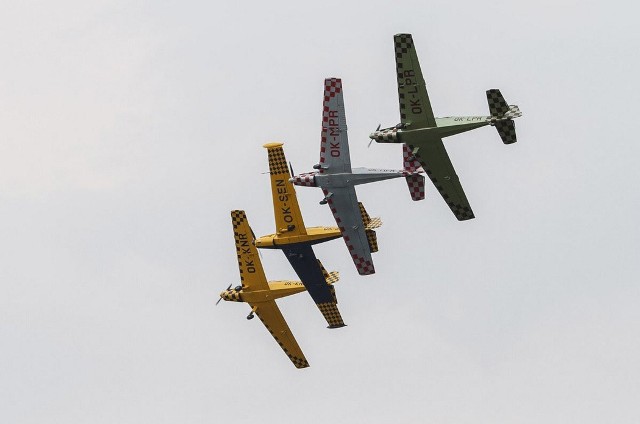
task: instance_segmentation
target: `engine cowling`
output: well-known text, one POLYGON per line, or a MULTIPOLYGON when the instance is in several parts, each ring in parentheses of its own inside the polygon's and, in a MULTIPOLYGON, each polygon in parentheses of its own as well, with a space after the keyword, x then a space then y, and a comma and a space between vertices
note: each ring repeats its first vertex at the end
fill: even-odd
POLYGON ((289 181, 295 185, 300 186, 317 187, 315 179, 316 172, 311 172, 309 173, 305 173, 294 176, 289 181))

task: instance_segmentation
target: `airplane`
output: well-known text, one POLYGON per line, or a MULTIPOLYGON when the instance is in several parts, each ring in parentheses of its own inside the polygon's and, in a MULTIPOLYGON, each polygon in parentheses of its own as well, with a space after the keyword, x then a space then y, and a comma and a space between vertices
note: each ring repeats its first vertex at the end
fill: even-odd
MULTIPOLYGON (((296 368, 307 368, 309 364, 280 311, 275 300, 287 296, 302 292, 306 290, 303 284, 298 281, 267 281, 254 242, 253 234, 247 220, 245 212, 241 210, 233 210, 231 215, 241 281, 241 285, 232 289, 231 285, 221 293, 217 305, 221 300, 248 303, 252 308, 247 318, 249 320, 254 318, 254 314, 258 316, 264 325, 292 362, 296 368)), ((318 266, 322 271, 326 284, 329 288, 331 293, 335 293, 332 284, 339 280, 339 274, 335 272, 327 273, 318 260, 318 266)))
POLYGON ((407 156, 404 162, 405 170, 394 170, 351 167, 341 78, 327 78, 324 82, 323 116, 321 137, 320 162, 312 167, 318 171, 294 175, 291 179, 292 183, 299 186, 320 187, 325 195, 319 204, 328 204, 334 217, 358 271, 362 276, 376 273, 371 257, 372 248, 362 213, 358 213, 359 204, 354 186, 394 178, 405 177, 413 200, 424 200, 424 177, 414 161, 407 156))
POLYGON ((408 145, 414 159, 418 161, 458 220, 464 221, 475 217, 460 183, 443 143, 442 138, 490 125, 496 128, 504 144, 512 144, 517 141, 514 120, 522 115, 517 105, 507 105, 499 89, 491 89, 486 91, 491 116, 466 116, 435 118, 431 106, 411 34, 396 34, 394 39, 401 122, 395 126, 381 130, 380 126, 369 137, 379 143, 401 143, 408 145))
MULTIPOLYGON (((342 237, 338 227, 305 227, 294 187, 289 180, 291 176, 283 148, 283 143, 266 143, 263 147, 267 149, 275 220, 276 233, 256 238, 255 246, 262 249, 281 249, 328 323, 328 328, 337 328, 345 326, 337 305, 336 297, 332 287, 327 286, 326 282, 313 250, 312 245, 342 237)), ((380 226, 382 222, 369 220, 365 230, 374 244, 377 245, 376 237, 374 229, 380 226)), ((361 217, 369 216, 361 205, 361 217)))

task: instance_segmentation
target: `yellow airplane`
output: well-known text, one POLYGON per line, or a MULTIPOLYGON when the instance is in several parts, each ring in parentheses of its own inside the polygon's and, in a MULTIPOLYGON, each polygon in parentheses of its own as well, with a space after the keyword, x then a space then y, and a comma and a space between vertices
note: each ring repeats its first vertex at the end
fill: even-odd
MULTIPOLYGON (((336 297, 332 287, 327 285, 311 245, 343 237, 338 227, 305 227, 293 185, 290 181, 291 176, 284 152, 282 143, 268 143, 263 146, 268 150, 268 155, 275 221, 276 233, 257 238, 256 243, 257 248, 274 249, 281 249, 299 277, 331 328, 337 328, 345 325, 338 309, 336 297)), ((374 229, 380 226, 381 222, 379 218, 370 219, 361 203, 360 209, 371 252, 377 252, 377 239, 374 229)))
MULTIPOLYGON (((267 281, 255 245, 255 241, 244 211, 240 210, 233 210, 231 215, 241 281, 241 285, 232 289, 230 284, 227 289, 220 293, 220 298, 216 304, 221 300, 248 303, 252 309, 246 319, 252 319, 255 313, 273 337, 297 368, 307 368, 309 364, 274 300, 307 290, 300 281, 267 281)), ((318 260, 317 266, 323 274, 324 280, 329 292, 333 294, 335 303, 335 292, 332 284, 339 280, 339 274, 335 272, 327 273, 318 260)))

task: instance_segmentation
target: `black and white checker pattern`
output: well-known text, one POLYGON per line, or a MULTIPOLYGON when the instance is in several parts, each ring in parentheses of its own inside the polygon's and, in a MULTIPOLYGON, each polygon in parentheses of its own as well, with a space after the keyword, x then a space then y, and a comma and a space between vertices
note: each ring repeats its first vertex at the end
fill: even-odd
POLYGON ((509 108, 501 93, 499 89, 490 89, 486 91, 486 94, 491 117, 501 117, 508 112, 509 108))
POLYGON ((259 308, 256 313, 264 325, 285 353, 290 359, 296 368, 304 368, 309 367, 309 363, 307 362, 306 358, 296 356, 290 353, 283 343, 282 343, 278 337, 267 324, 262 318, 260 314, 259 308))
POLYGON ((370 250, 371 253, 374 253, 378 251, 377 237, 375 231, 371 229, 366 229, 365 232, 367 237, 370 250))
POLYGON ((289 171, 285 155, 282 147, 276 147, 272 148, 268 148, 268 157, 270 174, 273 175, 285 174, 289 175, 289 171))
POLYGON ((338 309, 336 303, 330 302, 324 303, 318 303, 317 305, 319 309, 329 324, 329 328, 335 328, 345 326, 345 325, 338 309))
MULTIPOLYGON (((454 202, 450 199, 448 194, 444 190, 443 186, 439 182, 432 174, 431 170, 425 167, 425 172, 448 205, 458 220, 461 221, 475 218, 473 212, 469 206, 464 206, 454 202)), ((414 146, 409 146, 412 148, 414 146)))
POLYGON ((398 34, 394 36, 394 41, 396 57, 398 59, 402 59, 403 55, 407 53, 411 49, 412 49, 414 45, 411 34, 398 34))
POLYGON ((240 251, 240 243, 239 234, 237 231, 238 227, 242 225, 246 220, 246 216, 245 211, 241 210, 231 210, 232 226, 233 226, 235 243, 240 276, 241 282, 242 285, 244 280, 243 271, 243 266, 240 251))
POLYGON ((517 140, 516 136, 515 123, 513 120, 506 120, 502 121, 499 121, 494 124, 504 144, 514 144, 517 140))

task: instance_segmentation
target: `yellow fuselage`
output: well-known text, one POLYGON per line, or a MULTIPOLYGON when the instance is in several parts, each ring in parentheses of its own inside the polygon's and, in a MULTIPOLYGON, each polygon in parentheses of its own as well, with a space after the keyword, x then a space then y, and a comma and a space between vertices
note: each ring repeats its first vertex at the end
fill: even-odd
POLYGON ((272 281, 268 282, 269 290, 257 290, 243 289, 239 290, 231 289, 223 291, 220 296, 223 300, 228 301, 255 303, 263 302, 277 299, 302 292, 306 290, 303 284, 299 281, 283 280, 281 281, 272 281))
POLYGON ((306 243, 313 245, 319 243, 339 238, 342 236, 338 227, 306 227, 306 234, 294 235, 289 235, 286 228, 282 229, 277 233, 263 236, 256 239, 255 242, 255 246, 259 248, 279 248, 283 246, 291 244, 306 243))

